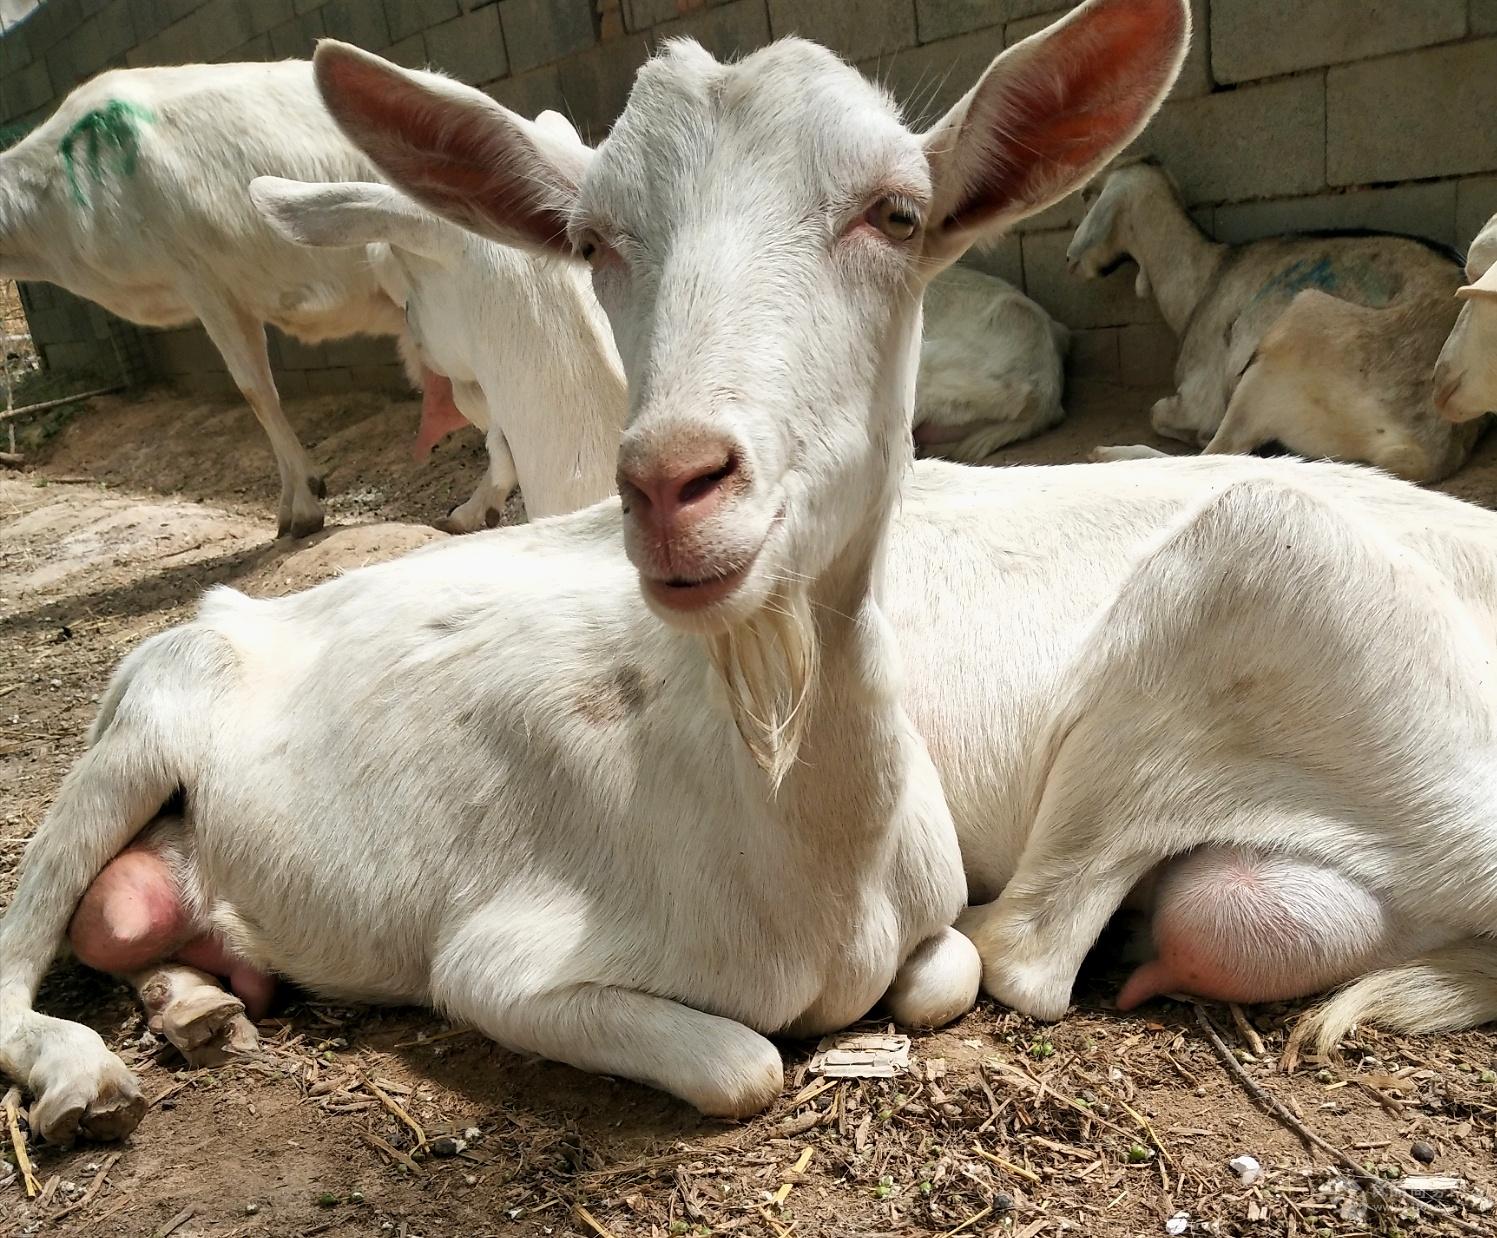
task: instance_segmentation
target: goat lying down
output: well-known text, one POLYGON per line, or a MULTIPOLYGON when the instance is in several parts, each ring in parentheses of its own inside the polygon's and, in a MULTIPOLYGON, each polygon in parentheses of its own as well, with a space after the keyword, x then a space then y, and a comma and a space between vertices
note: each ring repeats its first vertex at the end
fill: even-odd
POLYGON ((1497 216, 1491 217, 1469 248, 1466 266, 1468 283, 1456 292, 1462 303, 1457 319, 1437 361, 1434 375, 1435 401, 1442 415, 1453 422, 1468 422, 1497 410, 1497 216))
MULTIPOLYGON (((694 612, 704 631, 739 575, 676 578, 660 559, 662 516, 688 507, 640 469, 663 406, 651 399, 623 436, 624 513, 613 503, 525 528, 482 533, 270 602, 214 591, 196 622, 154 638, 128 658, 105 698, 95 736, 29 851, 16 899, 0 929, 0 1064, 38 1093, 33 1119, 48 1138, 122 1134, 143 1109, 130 1076, 90 1030, 34 1013, 35 988, 77 903, 108 902, 109 859, 144 825, 174 913, 232 960, 349 997, 432 1000, 512 1045, 663 1085, 714 1112, 745 1112, 774 1095, 779 1063, 749 1028, 812 1031, 859 1014, 906 960, 890 999, 897 1016, 935 1020, 970 1000, 963 947, 935 926, 953 886, 914 753, 890 767, 873 754, 900 733, 880 694, 898 683, 948 799, 973 899, 962 924, 980 950, 987 990, 1025 1012, 1058 1018, 1082 956, 1125 897, 1153 885, 1158 956, 1128 983, 1127 1003, 1176 986, 1246 1002, 1354 982, 1306 1025, 1331 1038, 1363 1017, 1423 1031, 1497 1017, 1496 693, 1485 671, 1497 636, 1497 516, 1351 467, 1224 459, 990 471, 921 463, 894 509, 875 605, 848 611, 818 573, 810 616, 820 654, 804 713, 720 670, 719 645, 676 630, 694 612), (738 741, 739 729, 783 779, 774 793, 738 741), (779 762, 779 740, 798 727, 800 763, 779 762), (157 816, 181 787, 182 819, 157 816)), ((764 290, 734 281, 740 300, 716 330, 780 329, 773 349, 715 351, 758 363, 756 393, 775 389, 778 361, 816 322, 815 349, 796 356, 797 380, 851 401, 892 432, 888 401, 908 412, 918 322, 889 275, 915 230, 878 198, 844 242, 888 246, 871 266, 807 244, 764 290), (873 359, 901 357, 907 370, 881 374, 873 359)), ((1038 120, 1059 97, 1132 133, 1143 116, 1102 107, 1069 40, 1113 37, 1169 72, 1132 74, 1122 97, 1152 109, 1177 69, 1188 18, 1177 0, 1091 0, 1050 32, 1010 50, 959 108, 993 122, 1018 151, 1106 158, 1107 145, 1078 153, 1074 124, 1038 120), (1038 88, 1034 71, 1083 74, 1069 89, 1038 88)), ((582 175, 579 246, 612 319, 633 391, 698 333, 666 330, 641 345, 642 295, 593 222, 616 154, 699 98, 691 74, 734 73, 778 100, 802 74, 846 84, 850 71, 793 42, 720 69, 691 45, 675 44, 643 74, 621 124, 582 175)), ((505 208, 538 240, 557 232, 538 195, 564 193, 553 150, 504 112, 505 208)), ((146 957, 134 978, 160 1012, 215 992, 207 976, 159 959, 146 957)), ((1091 165, 998 182, 965 168, 961 183, 1035 210, 1091 165)), ((757 438, 749 464, 724 463, 677 492, 738 509, 722 483, 752 498, 769 449, 757 438)), ((950 258, 973 208, 950 200, 941 163, 921 253, 950 258)), ((371 74, 385 100, 404 90, 352 50, 328 50, 344 89, 371 74)), ((707 160, 712 202, 765 204, 717 184, 733 160, 707 160)), ((716 245, 701 245, 685 289, 723 267, 716 245)), ((965 127, 958 116, 931 135, 943 151, 965 127)), ((74 933, 77 946, 117 950, 129 942, 74 933)), ((232 1002, 216 1025, 189 1029, 210 1038, 232 1029, 232 1002)), ((747 219, 735 214, 715 241, 741 236, 747 219)), ((876 116, 877 97, 860 85, 859 108, 876 116)), ((834 495, 879 489, 847 477, 834 495)))
POLYGON ((203 965, 281 973, 328 993, 435 1003, 513 1046, 664 1087, 709 1113, 748 1114, 778 1094, 782 1064, 762 1031, 817 1032, 847 1024, 885 995, 896 1019, 933 1025, 957 1016, 975 1000, 981 966, 972 942, 951 928, 967 893, 956 837, 935 769, 900 699, 900 658, 881 607, 888 528, 912 454, 912 402, 925 282, 974 242, 1065 194, 1138 133, 1178 73, 1190 26, 1185 0, 1090 0, 1049 32, 1008 50, 928 136, 911 135, 884 94, 823 49, 792 39, 725 66, 690 41, 673 42, 641 71, 625 111, 598 152, 561 139, 469 89, 327 42, 315 57, 324 100, 392 180, 447 217, 589 266, 629 381, 630 415, 617 452, 622 501, 342 579, 279 604, 211 593, 198 620, 147 642, 125 661, 105 696, 90 749, 66 780, 0 930, 0 1065, 34 1091, 33 1124, 49 1138, 121 1134, 141 1116, 139 1089, 93 1031, 36 1014, 34 992, 72 916, 84 954, 132 976, 164 1027, 214 993, 203 965), (141 919, 147 934, 182 924, 187 938, 127 962, 141 919), (145 826, 148 834, 91 890, 95 875, 145 826), (112 915, 111 892, 140 884, 151 888, 112 915))
MULTIPOLYGON (((1438 415, 1430 371, 1455 318, 1460 269, 1454 255, 1422 240, 1385 234, 1303 234, 1228 246, 1210 241, 1187 214, 1166 172, 1147 161, 1122 164, 1107 176, 1066 252, 1072 269, 1091 279, 1130 259, 1139 265, 1139 296, 1152 295, 1181 343, 1175 373, 1178 391, 1155 404, 1150 418, 1157 434, 1200 445, 1206 453, 1246 453, 1275 442, 1297 456, 1369 463, 1410 481, 1431 482, 1447 476, 1465 463, 1479 431, 1475 425, 1453 425, 1438 415)), ((1148 448, 1099 448, 1095 459, 1122 459, 1161 454, 1148 448)))
MULTIPOLYGON (((269 64, 189 65, 107 71, 69 93, 53 115, 0 157, 0 278, 51 281, 133 322, 162 327, 201 322, 269 439, 281 480, 278 533, 302 536, 322 528, 324 484, 282 410, 266 348, 266 321, 308 342, 359 334, 403 335, 401 304, 388 296, 356 250, 310 253, 282 238, 261 219, 244 193, 250 178, 269 172, 301 180, 369 180, 375 168, 337 129, 321 104, 306 60, 269 64)), ((436 382, 428 395, 439 405, 446 387, 436 382)))
POLYGON ((1068 329, 1053 320, 1041 306, 1001 279, 966 267, 953 267, 933 279, 924 298, 924 328, 916 390, 914 434, 920 454, 976 464, 1002 447, 1040 433, 1063 420, 1064 361, 1070 338, 1068 329))

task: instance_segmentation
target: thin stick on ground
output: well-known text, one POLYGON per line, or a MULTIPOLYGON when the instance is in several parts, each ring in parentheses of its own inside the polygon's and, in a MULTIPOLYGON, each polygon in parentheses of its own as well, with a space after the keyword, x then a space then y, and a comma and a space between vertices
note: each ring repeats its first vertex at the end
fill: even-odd
POLYGON ((80 1211, 88 1206, 102 1189, 111 1170, 121 1157, 122 1153, 117 1152, 110 1155, 96 1173, 91 1184, 79 1199, 53 1214, 49 1219, 50 1223, 55 1224, 68 1215, 80 1211))
POLYGON ((23 1185, 28 1198, 33 1198, 40 1192, 40 1185, 35 1178, 20 1129, 18 1115, 20 1094, 18 1089, 12 1088, 5 1095, 3 1102, 4 1111, 17 1167, 20 1171, 23 1185))
POLYGON ((1372 1194, 1386 1203, 1396 1201, 1413 1207, 1427 1215, 1447 1223, 1465 1232, 1486 1236, 1487 1231, 1462 1219, 1451 1212, 1431 1205, 1398 1186, 1365 1171, 1348 1152, 1335 1146, 1312 1131, 1284 1105, 1260 1086, 1246 1071, 1226 1044, 1215 1025, 1201 1005, 1194 1004, 1195 1018, 1210 1042, 1216 1054, 1228 1071, 1252 1098, 1309 1146, 1323 1152, 1351 1176, 1367 1184, 1372 1194))
POLYGON ((382 1105, 408 1127, 416 1137, 416 1146, 420 1148, 429 1142, 425 1131, 421 1124, 374 1082, 366 1072, 359 1070, 358 1075, 363 1084, 382 1105))

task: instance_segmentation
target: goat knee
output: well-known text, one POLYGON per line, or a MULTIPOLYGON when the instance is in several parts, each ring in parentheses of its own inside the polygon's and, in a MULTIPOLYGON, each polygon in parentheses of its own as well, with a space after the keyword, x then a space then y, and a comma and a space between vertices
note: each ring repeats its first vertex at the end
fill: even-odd
POLYGON ((1282 1000, 1308 995, 1349 979, 1379 959, 1398 956, 1399 929, 1380 899, 1371 891, 1331 868, 1292 857, 1234 847, 1205 847, 1169 864, 1156 891, 1152 933, 1158 957, 1135 971, 1119 995, 1118 1007, 1128 1010, 1155 995, 1178 990, 1222 1001, 1252 1002, 1282 1000))
POLYGON ((167 957, 182 941, 189 931, 189 922, 174 875, 163 857, 147 847, 132 846, 117 856, 96 877, 76 909, 68 929, 69 942, 77 958, 86 965, 106 972, 121 973, 136 971, 167 957))

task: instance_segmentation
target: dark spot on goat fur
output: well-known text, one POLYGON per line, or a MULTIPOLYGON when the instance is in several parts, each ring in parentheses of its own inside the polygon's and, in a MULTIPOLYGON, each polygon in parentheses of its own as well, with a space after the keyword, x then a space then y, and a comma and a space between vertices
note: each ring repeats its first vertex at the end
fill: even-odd
POLYGON ((575 714, 595 725, 604 725, 620 721, 643 710, 648 697, 643 675, 637 667, 626 665, 615 669, 584 685, 573 706, 575 714))

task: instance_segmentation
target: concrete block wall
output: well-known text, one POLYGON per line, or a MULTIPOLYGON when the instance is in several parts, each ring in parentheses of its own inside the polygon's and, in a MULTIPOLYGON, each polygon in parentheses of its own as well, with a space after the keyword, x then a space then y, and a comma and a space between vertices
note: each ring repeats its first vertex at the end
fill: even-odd
MULTIPOLYGON (((930 121, 953 102, 994 55, 1067 12, 1067 0, 46 0, 33 16, 0 38, 0 131, 36 122, 72 85, 109 66, 307 56, 319 36, 342 37, 406 65, 435 65, 528 115, 547 107, 563 111, 594 141, 602 137, 622 106, 636 70, 660 38, 691 34, 719 56, 739 54, 792 32, 824 42, 890 87, 913 120, 930 121)), ((1491 83, 1497 79, 1497 0, 1192 0, 1196 33, 1179 85, 1137 146, 1165 160, 1202 227, 1224 240, 1241 241, 1295 229, 1366 227, 1408 232, 1462 248, 1497 207, 1497 133, 1489 125, 1491 83)), ((1063 255, 1082 208, 1073 198, 1018 226, 1012 235, 968 261, 1016 282, 1076 331, 1074 371, 1136 384, 1168 381, 1175 343, 1151 305, 1134 297, 1130 269, 1089 285, 1067 275, 1063 255)), ((288 394, 400 382, 389 345, 365 340, 310 347, 279 338, 272 343, 277 372, 288 394)), ((57 291, 29 289, 38 341, 53 365, 80 357, 99 341, 106 315, 57 291)), ((230 389, 220 361, 198 329, 145 333, 150 369, 203 390, 230 389)))

